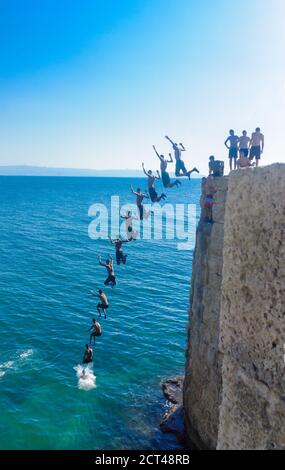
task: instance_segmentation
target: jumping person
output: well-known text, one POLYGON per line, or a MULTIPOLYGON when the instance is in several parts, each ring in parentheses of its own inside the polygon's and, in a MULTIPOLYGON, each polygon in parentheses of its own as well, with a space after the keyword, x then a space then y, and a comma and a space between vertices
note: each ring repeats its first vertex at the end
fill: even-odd
POLYGON ((122 216, 120 217, 126 221, 126 232, 128 240, 136 240, 136 239, 138 235, 138 231, 134 231, 132 223, 133 220, 138 220, 138 218, 132 216, 132 212, 128 210, 125 216, 120 215, 122 216))
POLYGON ((109 255, 109 259, 107 259, 105 265, 101 260, 101 256, 98 256, 99 264, 100 265, 105 267, 107 271, 108 275, 107 279, 105 280, 104 285, 108 286, 111 284, 112 289, 116 284, 116 281, 113 264, 113 259, 111 255, 109 255))
POLYGON ((166 158, 158 153, 155 146, 153 144, 153 148, 160 161, 161 178, 164 186, 166 188, 172 188, 176 186, 183 184, 178 180, 172 183, 170 179, 169 173, 165 170, 167 170, 167 164, 169 163, 173 163, 173 159, 171 153, 169 155, 170 160, 166 160, 166 158))
POLYGON ((239 139, 239 153, 241 157, 241 153, 246 159, 249 155, 249 149, 250 139, 247 134, 247 131, 243 130, 242 135, 239 139))
POLYGON ((258 127, 252 135, 250 142, 250 160, 253 160, 255 157, 256 163, 257 168, 259 164, 259 161, 264 150, 264 136, 261 132, 261 129, 258 127))
POLYGON ((82 362, 84 363, 82 364, 87 364, 87 365, 93 362, 93 351, 91 347, 87 344, 86 343, 85 350, 82 362))
POLYGON ((239 137, 235 135, 235 131, 231 129, 229 133, 230 134, 229 136, 224 143, 227 148, 229 150, 230 168, 231 172, 232 170, 232 162, 234 159, 234 169, 236 169, 237 165, 238 151, 239 137))
POLYGON ((101 308, 102 310, 106 319, 106 311, 109 307, 108 300, 106 296, 101 289, 99 289, 98 294, 96 292, 92 291, 91 290, 90 295, 97 297, 99 297, 100 301, 97 305, 97 310, 99 314, 100 318, 101 316, 101 308))
MULTIPOLYGON (((96 340, 96 336, 97 337, 102 335, 102 329, 100 324, 94 317, 92 321, 92 326, 90 327, 88 331, 91 331, 89 343, 90 343, 91 346, 92 341, 92 337, 93 339, 93 343, 95 347, 96 340)), ((101 314, 100 315, 101 317, 101 314)), ((106 319, 106 316, 105 317, 106 319)))
POLYGON ((184 162, 181 158, 181 151, 185 152, 186 150, 183 144, 182 143, 178 144, 173 142, 168 136, 164 137, 171 143, 173 148, 176 161, 176 165, 175 174, 176 177, 182 177, 187 176, 190 180, 192 172, 196 172, 199 173, 199 171, 195 166, 191 171, 187 171, 184 162))
POLYGON ((118 265, 122 264, 120 263, 126 264, 127 257, 128 256, 123 254, 122 247, 123 243, 127 243, 132 241, 134 239, 122 240, 119 236, 114 240, 111 239, 113 238, 109 237, 110 242, 115 245, 116 257, 117 266, 118 265))
POLYGON ((144 166, 144 163, 142 163, 142 166, 144 174, 148 177, 148 190, 150 198, 153 203, 158 202, 162 199, 164 200, 167 197, 163 192, 159 197, 155 189, 154 185, 156 180, 160 180, 160 175, 158 171, 157 172, 157 176, 154 176, 151 170, 150 169, 147 173, 144 166))
POLYGON ((136 194, 136 203, 138 208, 140 220, 142 221, 143 219, 148 217, 149 213, 146 214, 144 210, 143 204, 143 200, 144 198, 148 198, 149 200, 149 196, 141 191, 139 187, 135 192, 131 184, 131 191, 135 196, 136 194))

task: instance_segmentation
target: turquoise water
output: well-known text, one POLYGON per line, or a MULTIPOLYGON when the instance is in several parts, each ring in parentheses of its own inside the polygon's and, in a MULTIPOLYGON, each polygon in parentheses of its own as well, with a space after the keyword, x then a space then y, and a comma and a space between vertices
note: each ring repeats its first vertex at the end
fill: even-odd
MULTIPOLYGON (((0 177, 1 202, 0 207, 0 298, 1 302, 0 385, 0 449, 159 449, 172 447, 173 439, 159 432, 159 421, 166 406, 161 393, 161 381, 170 375, 182 373, 184 369, 189 283, 191 275, 192 251, 177 251, 175 240, 136 241, 127 245, 128 265, 116 267, 118 285, 115 289, 105 288, 110 304, 107 320, 102 319, 103 336, 98 339, 94 352, 94 373, 96 377, 96 387, 87 391, 80 389, 74 368, 80 363, 97 301, 88 295, 89 290, 101 288, 106 277, 105 269, 98 265, 97 255, 102 254, 104 260, 113 247, 105 240, 95 241, 88 238, 88 209, 94 202, 109 203, 108 193, 119 195, 122 203, 134 201, 129 189, 130 179, 108 178, 58 178, 0 177)), ((169 202, 198 203, 200 191, 200 180, 184 181, 181 188, 167 191, 169 202)), ((145 187, 145 181, 132 179, 134 186, 145 187)))

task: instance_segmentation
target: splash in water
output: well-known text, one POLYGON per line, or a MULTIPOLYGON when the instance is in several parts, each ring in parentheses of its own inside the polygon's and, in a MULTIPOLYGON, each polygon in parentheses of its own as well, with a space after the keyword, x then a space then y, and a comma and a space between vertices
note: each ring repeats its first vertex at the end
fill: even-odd
POLYGON ((13 368, 14 364, 14 361, 8 361, 2 364, 0 364, 0 378, 4 376, 6 374, 7 370, 13 368))
POLYGON ((33 354, 33 350, 31 349, 28 350, 20 354, 20 358, 23 359, 24 359, 32 355, 33 354))
POLYGON ((10 370, 14 370, 14 371, 18 369, 21 361, 29 357, 34 353, 33 349, 28 350, 21 353, 17 352, 15 358, 15 354, 14 356, 15 360, 10 360, 1 364, 0 365, 0 378, 6 375, 7 371, 10 370))
POLYGON ((96 387, 96 376, 94 376, 93 370, 89 367, 88 366, 84 368, 80 364, 73 368, 75 369, 78 380, 78 387, 79 389, 88 391, 96 387))

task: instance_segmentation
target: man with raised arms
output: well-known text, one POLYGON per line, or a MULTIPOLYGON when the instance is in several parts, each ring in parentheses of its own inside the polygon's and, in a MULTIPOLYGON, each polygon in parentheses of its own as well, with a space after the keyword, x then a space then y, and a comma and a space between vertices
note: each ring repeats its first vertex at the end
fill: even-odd
POLYGON ((122 240, 118 235, 117 238, 114 240, 113 241, 111 237, 109 237, 110 242, 115 245, 116 257, 117 266, 118 265, 122 264, 120 263, 126 264, 127 255, 124 255, 122 249, 122 245, 125 243, 131 242, 133 239, 131 238, 126 240, 122 240))
POLYGON ((145 215, 146 215, 144 211, 143 202, 144 198, 148 198, 149 200, 149 196, 145 193, 144 193, 138 188, 135 192, 131 184, 131 191, 135 196, 136 194, 136 203, 138 208, 140 220, 142 221, 143 220, 145 215))
POLYGON ((109 259, 107 259, 105 265, 103 262, 102 264, 101 256, 98 256, 99 264, 100 265, 106 268, 108 275, 107 279, 105 280, 104 285, 109 286, 110 284, 112 288, 116 285, 116 281, 114 269, 113 264, 113 259, 111 255, 109 255, 109 259))
POLYGON ((160 161, 161 176, 163 184, 165 188, 172 188, 176 186, 183 184, 178 180, 174 181, 176 182, 171 182, 169 174, 166 170, 167 170, 167 164, 169 163, 173 163, 173 161, 171 153, 169 155, 169 160, 166 159, 164 155, 160 155, 157 151, 155 146, 153 144, 153 148, 160 161))
POLYGON ((185 152, 186 150, 183 144, 181 142, 178 146, 178 144, 173 142, 168 136, 164 136, 172 145, 174 152, 176 163, 175 175, 178 177, 188 176, 189 180, 190 180, 192 172, 196 172, 199 173, 199 171, 195 166, 191 171, 187 171, 184 162, 181 157, 181 152, 185 152))
POLYGON ((155 187, 154 185, 156 180, 160 180, 160 176, 158 170, 157 172, 157 176, 153 175, 152 171, 150 169, 147 173, 144 166, 144 163, 142 163, 142 166, 144 173, 148 178, 148 190, 150 198, 153 203, 158 202, 162 199, 164 200, 167 197, 163 192, 159 197, 155 189, 155 187))

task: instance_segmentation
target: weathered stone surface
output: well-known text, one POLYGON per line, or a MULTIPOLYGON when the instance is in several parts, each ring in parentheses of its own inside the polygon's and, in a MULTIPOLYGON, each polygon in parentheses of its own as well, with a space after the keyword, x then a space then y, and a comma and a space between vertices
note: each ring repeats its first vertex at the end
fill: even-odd
POLYGON ((222 178, 216 178, 209 182, 205 192, 214 194, 214 201, 219 203, 214 206, 213 216, 214 224, 208 224, 204 222, 204 212, 202 208, 201 219, 198 227, 192 273, 191 308, 189 323, 186 372, 184 390, 184 402, 186 425, 189 441, 193 442, 197 447, 205 447, 215 449, 217 444, 219 410, 221 386, 221 359, 218 352, 219 336, 219 325, 223 255, 223 224, 227 186, 228 182, 226 177, 222 178))
POLYGON ((222 374, 223 378, 223 386, 218 447, 240 449, 285 448, 285 371, 284 354, 285 332, 285 165, 277 164, 268 167, 234 172, 230 177, 225 219, 224 258, 220 328, 220 349, 224 355, 222 374))
POLYGON ((201 448, 236 449, 285 449, 285 364, 284 360, 285 324, 285 164, 276 164, 269 167, 232 172, 229 178, 220 178, 208 184, 215 186, 215 205, 213 211, 214 225, 206 224, 203 209, 198 229, 192 274, 191 307, 188 336, 186 370, 184 386, 184 407, 188 439, 201 448))

